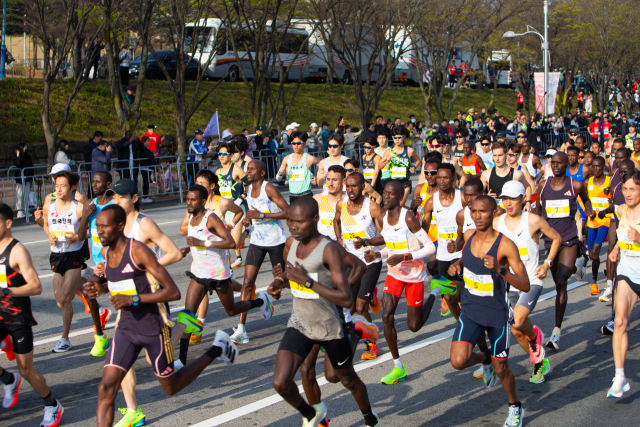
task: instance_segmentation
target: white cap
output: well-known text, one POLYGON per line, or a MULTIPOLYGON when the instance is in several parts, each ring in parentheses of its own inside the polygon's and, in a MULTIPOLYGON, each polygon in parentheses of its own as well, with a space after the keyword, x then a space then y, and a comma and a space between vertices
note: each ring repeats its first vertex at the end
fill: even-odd
POLYGON ((225 129, 222 134, 222 139, 227 139, 225 138, 229 137, 233 136, 232 132, 228 129, 225 129))
POLYGON ((525 194, 525 189, 522 183, 518 181, 507 181, 503 186, 501 195, 499 197, 503 198, 504 197, 512 198, 516 198, 525 194))
POLYGON ((318 128, 317 122, 316 124, 315 122, 311 124, 310 127, 311 128, 318 128))
POLYGON ((50 175, 53 175, 62 172, 71 172, 71 169, 69 165, 64 163, 58 163, 53 166, 51 170, 50 175))
POLYGON ((454 121, 452 120, 448 122, 450 123, 448 124, 454 124, 454 121))
POLYGON ((289 125, 293 128, 291 129, 296 128, 300 127, 300 124, 296 123, 298 122, 294 122, 289 125))
POLYGON ((287 125, 285 129, 286 131, 291 130, 292 130, 295 128, 291 125, 287 125))
POLYGON ((557 153, 557 151, 553 149, 548 149, 546 152, 545 157, 548 156, 552 156, 557 153))

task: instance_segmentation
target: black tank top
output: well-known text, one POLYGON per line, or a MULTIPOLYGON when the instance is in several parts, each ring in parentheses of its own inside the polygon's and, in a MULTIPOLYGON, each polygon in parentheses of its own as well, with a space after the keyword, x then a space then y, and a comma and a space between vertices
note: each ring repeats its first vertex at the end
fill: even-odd
MULTIPOLYGON (((563 242, 569 242, 573 239, 577 238, 577 227, 575 219, 577 208, 577 198, 574 192, 571 177, 567 177, 565 185, 559 190, 552 189, 551 184, 552 178, 547 179, 540 195, 542 213, 542 217, 560 234, 563 242)), ((545 235, 543 235, 544 241, 549 243, 552 241, 545 235)))
POLYGON ((610 186, 615 189, 617 186, 621 181, 619 174, 619 170, 616 169, 613 174, 611 178, 611 181, 610 186))
MULTIPOLYGON (((461 292, 461 313, 467 318, 485 327, 506 327, 509 316, 508 294, 509 290, 509 285, 500 275, 487 268, 481 258, 474 256, 471 251, 471 243, 476 233, 474 232, 464 245, 462 253, 464 287, 461 292)), ((504 235, 499 232, 497 237, 487 254, 498 259, 498 250, 504 235)), ((509 330, 504 332, 508 334, 509 330)))
POLYGON ((462 150, 458 150, 457 145, 456 145, 453 151, 453 154, 455 158, 459 159, 464 155, 464 151, 462 150))
MULTIPOLYGON (((0 303, 0 321, 3 325, 12 327, 31 326, 37 325, 32 313, 30 301, 30 297, 16 297, 4 296, 2 293, 2 299, 0 303)), ((0 255, 0 287, 16 288, 26 285, 26 282, 21 274, 17 272, 10 267, 9 259, 12 248, 19 242, 14 238, 0 255)))
POLYGON ((499 198, 502 192, 502 188, 506 182, 513 180, 514 170, 515 169, 511 168, 507 175, 503 177, 498 176, 494 167, 491 170, 489 181, 489 188, 490 192, 494 193, 499 198))
MULTIPOLYGON (((110 294, 140 295, 141 294, 152 293, 160 289, 160 285, 152 275, 139 268, 131 256, 131 251, 134 239, 127 238, 127 243, 120 262, 117 267, 110 267, 109 262, 110 249, 107 249, 105 257, 105 272, 104 276, 108 281, 110 294)), ((160 334, 164 326, 172 326, 167 303, 159 303, 155 304, 140 304, 136 306, 131 305, 121 309, 117 320, 116 327, 133 331, 138 335, 153 336, 160 334)))
POLYGON ((366 160, 365 156, 362 157, 362 172, 366 182, 371 183, 371 182, 375 176, 374 174, 375 170, 375 167, 374 160, 377 155, 378 154, 374 154, 371 158, 370 160, 366 160))

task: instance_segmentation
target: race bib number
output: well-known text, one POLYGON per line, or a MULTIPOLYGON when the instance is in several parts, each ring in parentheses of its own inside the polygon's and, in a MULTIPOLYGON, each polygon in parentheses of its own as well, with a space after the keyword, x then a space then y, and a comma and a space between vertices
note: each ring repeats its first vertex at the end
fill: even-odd
POLYGON ((519 254, 522 261, 528 261, 530 258, 528 248, 526 242, 527 241, 517 241, 515 242, 518 248, 519 254))
MULTIPOLYGON (((255 209, 261 213, 271 213, 268 204, 263 204, 253 208, 255 209)), ((271 220, 267 218, 263 219, 255 219, 253 220, 254 224, 259 226, 260 225, 270 224, 271 220)))
POLYGON ((75 234, 74 228, 72 224, 59 224, 57 225, 52 225, 50 230, 52 235, 57 238, 58 242, 66 242, 66 237, 75 234))
POLYGON ((288 175, 289 182, 301 182, 305 180, 305 176, 303 171, 295 169, 296 170, 291 170, 288 175))
POLYGON ((475 165, 467 165, 469 166, 464 166, 462 167, 465 174, 474 174, 476 173, 476 169, 475 165))
POLYGON ((625 256, 634 257, 640 257, 640 243, 633 242, 629 241, 627 235, 628 227, 620 227, 616 231, 618 238, 618 244, 620 249, 625 256))
POLYGON ((374 176, 375 169, 367 168, 363 170, 363 176, 367 179, 372 179, 374 176))
POLYGON ((545 209, 548 218, 566 218, 570 216, 570 211, 569 200, 547 200, 546 203, 545 209))
POLYGON ((497 206, 503 209, 504 209, 504 205, 501 198, 497 198, 496 200, 497 206))
POLYGON ((438 238, 442 240, 453 240, 457 239, 458 236, 457 231, 457 226, 453 226, 449 227, 443 227, 443 229, 439 230, 438 231, 438 238))
POLYGON ((321 218, 321 224, 327 226, 333 227, 333 219, 327 218, 321 218))
MULTIPOLYGON (((319 299, 320 296, 313 290, 306 287, 302 284, 297 283, 291 280, 289 280, 290 287, 293 295, 295 298, 306 299, 319 299)), ((313 280, 317 282, 318 278, 318 273, 308 273, 309 277, 313 280)))
POLYGON ((102 245, 98 235, 97 229, 93 229, 90 231, 91 237, 91 241, 94 246, 97 246, 102 247, 102 245))
POLYGON ((342 225, 343 231, 343 240, 355 240, 357 236, 358 237, 362 239, 366 238, 364 231, 357 225, 353 226, 346 226, 342 225))
POLYGON ((127 279, 122 281, 116 282, 108 281, 108 287, 111 295, 138 295, 137 290, 133 279, 127 279))
POLYGON ((0 288, 7 288, 8 286, 8 284, 6 274, 6 265, 0 265, 0 288))
POLYGON ((231 187, 220 187, 220 194, 222 197, 230 199, 232 196, 232 194, 231 187))
POLYGON ((407 168, 405 167, 398 167, 394 166, 391 170, 391 175, 392 179, 397 179, 406 178, 407 174, 407 168))
POLYGON ((473 295, 481 297, 492 297, 494 293, 494 287, 493 280, 491 274, 482 275, 478 275, 472 272, 465 267, 463 271, 463 277, 465 284, 465 288, 473 295))
POLYGON ((408 242, 405 235, 401 235, 385 236, 385 244, 388 250, 389 255, 404 254, 408 253, 408 242))
POLYGON ((609 206, 609 199, 607 198, 597 197, 593 197, 591 198, 592 206, 593 210, 599 211, 607 209, 609 206))

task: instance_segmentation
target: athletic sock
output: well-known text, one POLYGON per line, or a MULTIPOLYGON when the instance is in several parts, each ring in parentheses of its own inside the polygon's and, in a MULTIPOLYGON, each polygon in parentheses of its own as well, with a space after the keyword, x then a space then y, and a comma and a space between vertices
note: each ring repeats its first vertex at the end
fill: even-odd
POLYGON ((610 290, 613 286, 613 280, 607 280, 607 288, 610 288, 610 290))
POLYGON ((554 327, 553 332, 554 333, 559 337, 560 337, 561 333, 561 328, 557 327, 554 327))
POLYGON ((432 290, 430 294, 431 296, 432 294, 435 298, 435 296, 440 294, 441 291, 440 287, 437 287, 433 289, 432 290))
POLYGON ((188 364, 187 363, 187 356, 188 352, 189 340, 188 338, 182 338, 180 340, 179 359, 182 363, 184 365, 188 364))
POLYGON ((203 325, 205 324, 205 320, 207 319, 202 318, 198 318, 198 319, 202 324, 203 325))
POLYGON ((265 301, 263 299, 259 298, 258 299, 252 300, 249 301, 252 309, 254 308, 261 307, 263 306, 265 301))
POLYGON ((216 358, 220 357, 222 353, 222 349, 220 347, 216 346, 212 346, 210 349, 205 352, 205 354, 212 358, 212 363, 216 358))
POLYGON ((521 403, 522 402, 518 401, 514 403, 509 403, 509 406, 514 406, 520 408, 521 408, 521 403))
POLYGON ((3 370, 2 374, 0 376, 0 381, 6 385, 10 385, 14 383, 14 378, 13 374, 6 370, 3 370))
POLYGON ((361 412, 365 420, 366 425, 369 426, 373 426, 377 424, 377 419, 373 413, 371 408, 369 405, 365 410, 361 410, 361 412))
POLYGON ((599 259, 596 259, 592 260, 592 269, 593 283, 597 283, 597 278, 599 270, 600 262, 600 260, 599 259))
POLYGON ((399 357, 398 359, 393 359, 394 364, 397 368, 402 369, 403 369, 403 366, 401 361, 399 357))
POLYGON ((616 368, 615 371, 615 376, 618 377, 625 378, 624 368, 616 368))
MULTIPOLYGON (((363 331, 361 330, 355 330, 354 329, 353 334, 358 337, 358 341, 362 338, 363 334, 363 331)), ((367 342, 369 342, 368 339, 367 342)))
POLYGON ((486 351, 485 352, 486 359, 483 363, 483 365, 487 365, 491 364, 491 352, 492 351, 488 350, 486 351))
POLYGON ((246 329, 244 324, 238 324, 237 332, 238 331, 239 331, 243 333, 246 333, 246 329))
POLYGON ((52 397, 52 393, 50 392, 46 397, 42 398, 45 406, 56 406, 56 402, 54 398, 52 397))
POLYGON ((308 420, 310 420, 314 418, 316 414, 316 413, 315 409, 306 402, 303 400, 300 405, 296 408, 302 415, 304 417, 308 420))

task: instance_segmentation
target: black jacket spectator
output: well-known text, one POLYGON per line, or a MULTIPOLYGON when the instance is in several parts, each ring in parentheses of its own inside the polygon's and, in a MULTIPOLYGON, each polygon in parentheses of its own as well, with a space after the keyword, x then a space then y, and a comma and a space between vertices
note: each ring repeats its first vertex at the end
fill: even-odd
MULTIPOLYGON (((27 168, 33 167, 33 162, 31 157, 27 150, 23 149, 22 143, 20 148, 15 151, 18 151, 18 155, 13 158, 13 165, 17 167, 18 169, 14 171, 15 182, 21 184, 22 184, 21 173, 22 175, 22 169, 27 168)), ((34 174, 34 169, 28 169, 24 171, 25 178, 26 176, 32 177, 34 174)), ((25 179, 25 183, 34 181, 32 179, 25 179)))
POLYGON ((144 145, 142 142, 138 141, 135 145, 134 150, 136 150, 138 154, 139 162, 139 166, 144 167, 152 167, 156 165, 155 155, 146 147, 144 145))
MULTIPOLYGON (((138 150, 138 144, 132 143, 131 138, 127 138, 126 136, 117 142, 116 146, 118 153, 117 157, 117 161, 114 166, 118 169, 129 168, 129 163, 130 145, 132 148, 133 159, 139 159, 138 150)), ((136 160, 134 160, 134 167, 137 167, 140 163, 136 160)))

